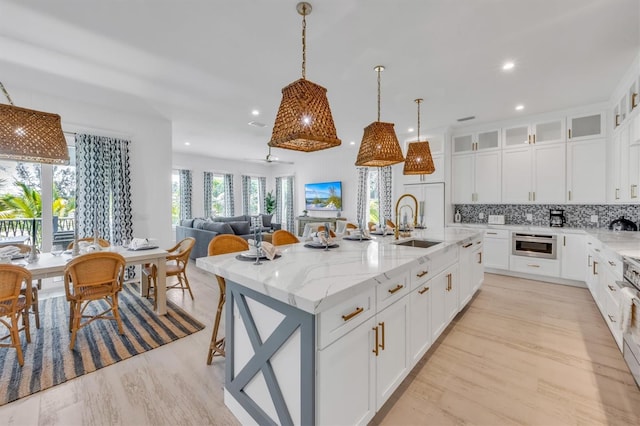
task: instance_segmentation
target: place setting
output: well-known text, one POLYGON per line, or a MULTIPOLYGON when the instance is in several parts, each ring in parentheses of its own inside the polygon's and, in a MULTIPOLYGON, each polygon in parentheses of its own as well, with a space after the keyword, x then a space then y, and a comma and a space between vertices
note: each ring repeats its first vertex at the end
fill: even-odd
MULTIPOLYGON (((334 238, 326 231, 319 231, 317 232, 313 232, 308 236, 312 239, 304 243, 304 247, 318 249, 322 249, 327 250, 331 248, 336 248, 340 245, 336 243, 334 238)), ((328 229, 328 227, 324 229, 328 229)))
POLYGON ((254 264, 261 264, 260 260, 274 260, 282 256, 281 251, 277 247, 270 243, 265 241, 258 241, 250 238, 248 241, 250 249, 236 255, 236 260, 247 261, 254 261, 254 264))

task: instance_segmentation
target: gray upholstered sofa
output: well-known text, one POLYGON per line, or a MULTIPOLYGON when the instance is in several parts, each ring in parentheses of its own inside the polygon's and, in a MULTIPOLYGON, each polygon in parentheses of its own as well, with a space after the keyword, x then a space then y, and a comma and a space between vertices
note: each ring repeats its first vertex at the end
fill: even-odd
MULTIPOLYGON (((240 216, 205 218, 198 218, 183 220, 176 228, 176 242, 188 237, 194 237, 196 242, 190 254, 190 258, 194 259, 207 256, 209 243, 217 234, 234 234, 246 239, 252 238, 254 234, 251 224, 251 216, 247 215, 240 216)), ((262 222, 261 232, 270 232, 274 230, 280 229, 280 224, 272 222, 272 215, 264 214, 260 214, 262 222)))

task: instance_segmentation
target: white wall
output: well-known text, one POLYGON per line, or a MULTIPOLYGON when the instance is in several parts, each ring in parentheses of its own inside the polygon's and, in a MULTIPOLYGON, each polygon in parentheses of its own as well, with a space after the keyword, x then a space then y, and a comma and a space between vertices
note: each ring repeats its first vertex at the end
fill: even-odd
POLYGON ((29 91, 13 89, 11 94, 14 101, 21 100, 18 106, 55 113, 61 115, 63 131, 82 132, 98 135, 123 138, 131 141, 130 151, 132 204, 134 236, 139 237, 149 237, 156 238, 161 246, 168 246, 173 239, 171 229, 171 124, 168 120, 158 117, 135 115, 101 107, 93 104, 67 100, 29 91))

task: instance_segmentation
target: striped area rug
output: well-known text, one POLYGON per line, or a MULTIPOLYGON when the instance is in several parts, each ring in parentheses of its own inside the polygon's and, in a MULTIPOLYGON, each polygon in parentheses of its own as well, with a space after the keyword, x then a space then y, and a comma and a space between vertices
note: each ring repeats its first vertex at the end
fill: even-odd
MULTIPOLYGON (((167 316, 155 315, 151 302, 139 296, 138 285, 127 283, 119 296, 119 306, 124 328, 124 335, 119 335, 116 322, 100 320, 93 322, 78 332, 73 352, 68 347, 71 334, 68 330, 69 304, 64 297, 57 297, 41 300, 39 304, 41 328, 36 330, 33 314, 30 318, 31 334, 31 343, 27 344, 24 332, 20 333, 25 362, 23 368, 18 365, 15 348, 0 348, 0 405, 5 404, 107 366, 168 343, 203 329, 204 325, 171 302, 167 302, 167 316)), ((87 312, 106 309, 106 302, 92 302, 87 312)))

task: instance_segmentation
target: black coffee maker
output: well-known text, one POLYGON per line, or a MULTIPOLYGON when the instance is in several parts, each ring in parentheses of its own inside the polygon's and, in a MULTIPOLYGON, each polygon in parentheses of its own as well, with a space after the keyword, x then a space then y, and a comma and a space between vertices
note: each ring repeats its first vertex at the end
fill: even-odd
POLYGON ((553 227, 563 227, 563 226, 566 222, 565 216, 564 214, 564 210, 560 209, 550 209, 550 226, 553 227))

